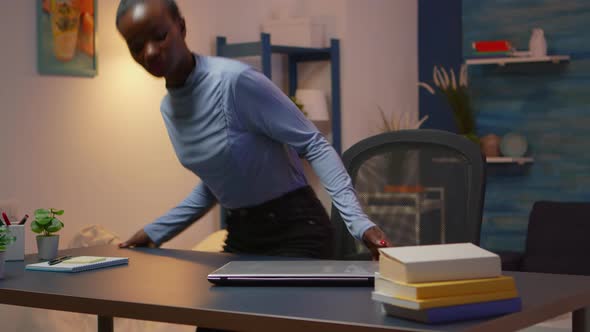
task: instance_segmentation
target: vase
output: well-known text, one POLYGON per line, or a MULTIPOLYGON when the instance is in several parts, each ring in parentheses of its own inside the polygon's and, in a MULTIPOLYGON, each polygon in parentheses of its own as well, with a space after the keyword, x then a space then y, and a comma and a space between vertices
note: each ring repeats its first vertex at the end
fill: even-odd
POLYGON ((500 145, 500 151, 502 155, 509 157, 516 158, 523 157, 527 151, 528 143, 525 137, 519 134, 515 133, 508 133, 501 138, 500 145))
POLYGON ((50 260, 56 258, 57 256, 59 241, 59 235, 52 235, 46 236, 42 235, 38 235, 36 238, 38 250, 38 258, 45 260, 50 260))
POLYGON ((542 57, 547 55, 547 45, 544 34, 543 30, 539 28, 536 28, 532 30, 531 36, 529 42, 529 50, 532 57, 542 57))
POLYGON ((494 134, 488 134, 480 139, 480 143, 482 151, 486 157, 498 157, 500 154, 500 144, 501 138, 498 136, 494 134))

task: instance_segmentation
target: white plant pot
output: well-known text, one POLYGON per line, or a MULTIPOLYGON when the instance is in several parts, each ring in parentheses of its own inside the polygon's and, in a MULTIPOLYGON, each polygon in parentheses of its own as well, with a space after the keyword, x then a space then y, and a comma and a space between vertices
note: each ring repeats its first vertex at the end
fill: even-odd
POLYGON ((2 279, 4 278, 5 262, 5 251, 0 251, 0 279, 2 279))
POLYGON ((36 237, 38 252, 38 258, 45 260, 50 260, 56 258, 57 256, 59 241, 59 235, 53 235, 47 236, 39 235, 36 237))

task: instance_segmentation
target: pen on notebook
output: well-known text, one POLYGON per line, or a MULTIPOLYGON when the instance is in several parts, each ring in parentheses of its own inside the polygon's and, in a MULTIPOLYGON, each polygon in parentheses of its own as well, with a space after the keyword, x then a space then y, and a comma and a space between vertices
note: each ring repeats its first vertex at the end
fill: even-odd
POLYGON ((20 221, 18 224, 19 225, 24 225, 27 220, 29 216, 30 215, 26 214, 25 215, 20 221))
POLYGON ((5 212, 2 212, 2 217, 6 225, 9 226, 11 225, 11 223, 8 217, 5 212))
POLYGON ((68 255, 66 256, 61 256, 49 261, 48 264, 50 265, 54 265, 60 263, 65 260, 66 260, 73 257, 68 255))

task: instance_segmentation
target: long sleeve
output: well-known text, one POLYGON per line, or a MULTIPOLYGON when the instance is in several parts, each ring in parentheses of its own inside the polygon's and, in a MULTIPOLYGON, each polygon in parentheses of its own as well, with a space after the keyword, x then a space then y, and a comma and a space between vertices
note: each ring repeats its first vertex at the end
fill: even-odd
POLYGON ((351 233, 354 237, 360 240, 365 231, 374 225, 363 211, 359 203, 350 178, 343 165, 337 153, 325 138, 284 93, 262 74, 254 70, 249 69, 242 72, 235 82, 233 93, 234 99, 234 108, 248 129, 290 146, 301 156, 309 161, 314 171, 329 194, 351 233))
POLYGON ((206 213, 215 205, 216 201, 215 197, 203 183, 199 183, 193 190, 180 204, 173 208, 150 224, 146 225, 144 229, 152 241, 159 245, 164 242, 170 239, 181 232, 206 213))

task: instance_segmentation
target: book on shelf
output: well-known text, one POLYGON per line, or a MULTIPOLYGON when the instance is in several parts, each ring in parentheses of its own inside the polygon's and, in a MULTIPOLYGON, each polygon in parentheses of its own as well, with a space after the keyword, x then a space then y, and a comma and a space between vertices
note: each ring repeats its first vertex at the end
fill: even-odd
POLYGON ((410 309, 417 310, 442 307, 465 304, 484 302, 514 298, 518 297, 518 293, 516 289, 506 291, 502 291, 454 296, 441 297, 428 299, 420 299, 416 300, 401 298, 396 298, 376 291, 372 292, 372 299, 382 303, 387 303, 394 306, 410 309))
POLYGON ((513 47, 512 47, 511 43, 507 40, 484 40, 480 41, 476 41, 472 42, 472 47, 474 51, 481 52, 504 52, 511 51, 513 47))
POLYGON ((502 276, 490 278, 485 278, 458 280, 417 283, 405 283, 384 278, 378 273, 376 273, 374 283, 376 292, 393 297, 415 300, 424 299, 453 296, 457 296, 482 293, 498 292, 516 290, 516 286, 513 277, 507 276, 502 276))
POLYGON ((379 272, 382 277, 399 282, 411 283, 486 278, 497 277, 501 275, 501 262, 498 255, 470 243, 454 243, 450 244, 426 245, 384 248, 380 248, 379 272))
POLYGON ((501 51, 503 52, 475 52, 471 54, 468 58, 478 59, 481 58, 494 58, 511 57, 513 54, 513 52, 505 51, 501 51))
POLYGON ((508 299, 458 305, 420 310, 415 310, 399 307, 386 303, 382 303, 383 309, 387 314, 395 317, 407 319, 425 323, 446 323, 465 320, 480 319, 508 314, 522 310, 521 298, 516 297, 508 299))

